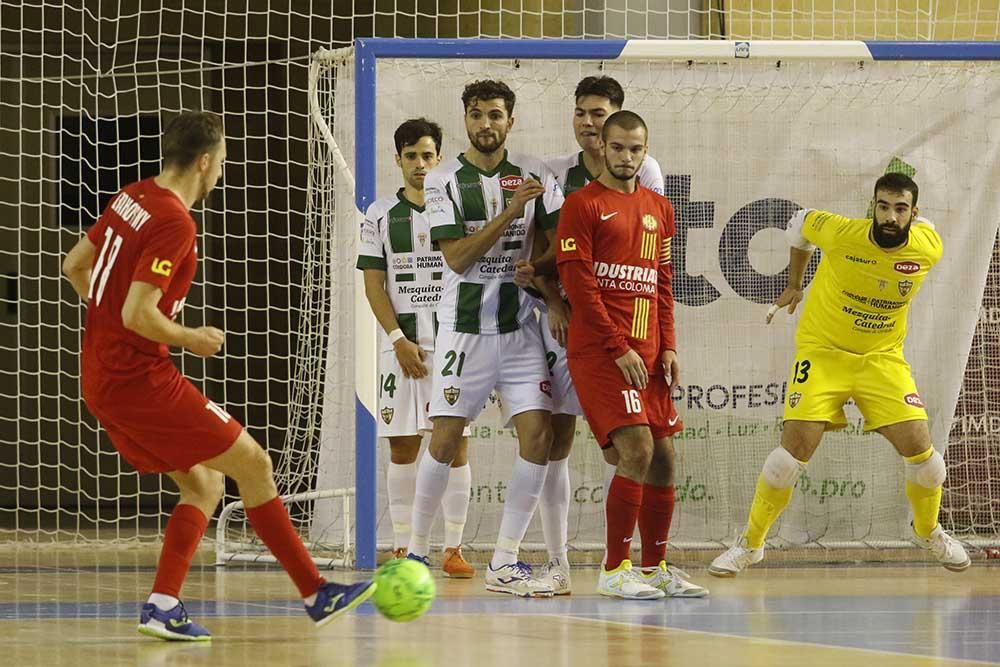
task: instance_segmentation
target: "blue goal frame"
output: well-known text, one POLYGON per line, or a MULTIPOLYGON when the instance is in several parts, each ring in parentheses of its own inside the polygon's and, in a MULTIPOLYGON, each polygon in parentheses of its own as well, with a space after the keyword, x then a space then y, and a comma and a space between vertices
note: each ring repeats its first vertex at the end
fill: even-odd
MULTIPOLYGON (((384 58, 431 59, 570 59, 594 61, 611 60, 727 60, 750 59, 764 60, 931 61, 1000 61, 1000 42, 828 41, 801 41, 645 40, 531 39, 427 39, 369 38, 355 40, 355 154, 356 206, 363 213, 376 198, 376 82, 378 59, 384 58)), ((356 451, 355 480, 356 504, 356 568, 364 570, 374 569, 376 562, 376 493, 378 480, 375 420, 376 390, 373 382, 358 387, 356 395, 356 451)))

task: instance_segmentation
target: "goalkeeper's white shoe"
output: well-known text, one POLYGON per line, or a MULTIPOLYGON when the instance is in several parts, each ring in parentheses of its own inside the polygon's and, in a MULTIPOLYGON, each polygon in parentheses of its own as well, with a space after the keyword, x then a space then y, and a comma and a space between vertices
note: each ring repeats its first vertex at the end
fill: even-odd
POLYGON ((597 589, 598 593, 605 596, 637 600, 650 600, 661 599, 666 596, 663 591, 648 584, 640 574, 633 568, 630 560, 623 560, 619 566, 611 571, 601 568, 597 589))
POLYGON ((712 561, 708 569, 709 574, 718 577, 734 577, 749 566, 760 562, 764 555, 764 546, 755 549, 749 547, 746 542, 745 537, 741 537, 739 541, 712 561))
POLYGON ((958 572, 966 570, 971 565, 971 560, 967 552, 959 541, 944 531, 939 523, 927 538, 922 538, 914 532, 913 539, 917 545, 933 554, 942 566, 951 571, 958 572))
POLYGON ((663 591, 667 597, 688 598, 702 598, 708 596, 709 590, 690 581, 689 575, 684 571, 674 566, 668 565, 665 561, 661 561, 659 566, 641 569, 644 582, 663 591))

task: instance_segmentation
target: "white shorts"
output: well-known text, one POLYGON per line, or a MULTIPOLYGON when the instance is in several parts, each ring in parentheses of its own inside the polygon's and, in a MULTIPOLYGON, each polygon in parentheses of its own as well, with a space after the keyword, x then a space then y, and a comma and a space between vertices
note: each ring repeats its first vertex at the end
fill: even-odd
POLYGON ((540 327, 548 366, 552 382, 553 414, 563 414, 583 416, 583 411, 569 372, 566 355, 566 350, 552 337, 549 326, 547 309, 540 309, 540 327))
POLYGON ((512 416, 531 410, 552 411, 551 383, 545 360, 544 349, 537 321, 531 317, 514 332, 492 335, 461 333, 440 328, 437 335, 430 412, 430 417, 445 416, 463 417, 470 421, 478 416, 495 388, 508 414, 512 416))
MULTIPOLYGON (((379 366, 378 411, 375 416, 378 437, 394 437, 419 435, 432 430, 429 414, 430 400, 433 383, 433 352, 427 352, 424 363, 430 373, 421 379, 406 378, 403 373, 394 351, 388 350, 380 353, 379 366)), ((469 436, 471 432, 467 427, 464 435, 469 436)))

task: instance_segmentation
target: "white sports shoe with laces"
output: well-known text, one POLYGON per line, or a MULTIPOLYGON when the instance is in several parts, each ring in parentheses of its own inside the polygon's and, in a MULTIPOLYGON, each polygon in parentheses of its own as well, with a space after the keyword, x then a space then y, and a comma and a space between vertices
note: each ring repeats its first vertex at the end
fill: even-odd
POLYGON ((747 545, 745 537, 741 537, 739 541, 712 561, 708 569, 709 574, 718 577, 733 577, 750 565, 758 563, 764 558, 764 546, 754 549, 747 545))
POLYGON ((684 570, 668 564, 662 560, 659 565, 653 568, 642 568, 642 574, 644 582, 653 587, 663 591, 667 597, 686 598, 702 598, 708 596, 709 590, 690 581, 689 576, 684 570))
POLYGON ((569 564, 564 562, 561 559, 557 558, 550 561, 544 565, 537 580, 553 589, 554 595, 566 595, 571 593, 571 583, 569 564))
POLYGON ((487 568, 485 578, 486 589, 490 591, 510 594, 521 597, 552 597, 553 589, 532 576, 532 568, 525 563, 519 561, 515 563, 504 565, 495 570, 490 563, 487 568))
POLYGON ((613 570, 609 571, 602 567, 599 577, 597 592, 604 596, 638 600, 651 600, 662 599, 665 595, 664 591, 649 585, 639 573, 638 570, 633 569, 630 560, 623 560, 619 566, 613 570))
POLYGON ((971 560, 967 552, 959 541, 944 531, 939 523, 927 538, 920 537, 914 531, 913 540, 917 545, 933 554, 941 565, 950 571, 959 572, 966 570, 971 564, 971 560))

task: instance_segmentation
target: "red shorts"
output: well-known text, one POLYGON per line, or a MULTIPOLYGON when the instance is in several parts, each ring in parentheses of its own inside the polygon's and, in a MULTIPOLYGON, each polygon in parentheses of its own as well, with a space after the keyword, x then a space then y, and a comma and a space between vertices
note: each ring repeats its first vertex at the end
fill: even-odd
POLYGON ((585 416, 595 437, 602 448, 611 446, 611 432, 621 427, 635 425, 649 425, 654 439, 670 436, 682 430, 683 426, 672 403, 669 387, 663 374, 650 376, 646 389, 640 390, 627 384, 617 364, 609 358, 569 358, 568 363, 571 376, 585 416))
POLYGON ((168 368, 160 367, 144 376, 126 381, 95 381, 85 375, 83 379, 83 397, 90 411, 98 420, 119 453, 141 474, 190 470, 195 465, 225 452, 241 434, 243 427, 239 422, 204 396, 170 363, 168 368))

